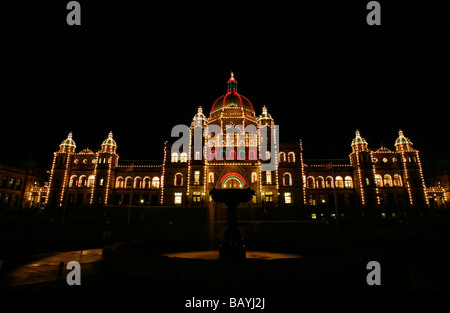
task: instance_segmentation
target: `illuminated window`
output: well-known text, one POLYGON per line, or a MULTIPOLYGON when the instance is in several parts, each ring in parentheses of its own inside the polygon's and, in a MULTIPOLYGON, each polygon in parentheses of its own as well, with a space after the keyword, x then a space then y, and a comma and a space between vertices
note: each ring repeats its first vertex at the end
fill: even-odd
POLYGON ((88 179, 87 186, 88 187, 93 187, 95 182, 95 177, 94 175, 90 175, 88 179))
POLYGON ((285 204, 292 204, 292 200, 291 193, 289 192, 285 192, 284 195, 285 200, 285 204))
POLYGON ((81 175, 83 176, 80 176, 78 186, 81 187, 86 187, 87 181, 87 179, 85 175, 81 175))
POLYGON ((199 151, 196 151, 195 154, 195 160, 201 160, 201 156, 199 151))
POLYGON ((214 184, 215 183, 214 174, 215 173, 211 172, 208 174, 208 183, 214 184))
POLYGON ((345 189, 346 188, 353 188, 353 182, 351 177, 350 176, 346 176, 344 180, 345 189))
POLYGON ((316 202, 315 195, 311 194, 308 196, 308 204, 310 205, 314 205, 312 206, 316 205, 316 202))
POLYGON ((326 189, 327 188, 334 188, 333 178, 331 176, 327 176, 325 180, 326 189))
POLYGON ((393 180, 394 187, 395 186, 402 186, 402 181, 400 175, 396 174, 395 173, 393 180))
POLYGON ((144 176, 143 183, 143 188, 147 189, 150 188, 150 183, 151 181, 149 177, 147 175, 145 178, 144 176))
POLYGON ((295 156, 294 152, 289 152, 288 155, 288 162, 295 162, 295 156))
POLYGON ((377 187, 383 187, 383 184, 381 175, 377 174, 375 174, 375 182, 377 187))
POLYGON ((172 152, 171 158, 171 162, 178 162, 178 153, 174 152, 173 154, 172 152))
POLYGON ((141 188, 142 182, 142 181, 141 177, 137 176, 136 178, 135 176, 133 188, 141 188))
POLYGON ((180 193, 176 192, 175 194, 174 192, 174 204, 182 204, 182 193, 180 193))
POLYGON ((125 188, 131 188, 132 186, 132 179, 131 177, 127 177, 125 180, 125 188))
POLYGON ((124 178, 120 176, 118 178, 117 176, 116 183, 116 188, 124 188, 124 178))
POLYGON ((198 203, 201 202, 201 193, 199 192, 193 192, 193 198, 192 198, 194 203, 198 203))
POLYGON ((182 186, 183 184, 183 175, 181 173, 177 173, 174 178, 174 185, 177 186, 182 186))
POLYGON ((283 185, 286 186, 292 186, 292 175, 289 173, 287 172, 283 174, 283 185))
POLYGON ((317 217, 315 213, 312 213, 311 216, 312 219, 316 219, 317 217))
POLYGON ((154 176, 156 177, 153 177, 152 182, 152 188, 156 189, 160 188, 160 178, 158 176, 154 176))
POLYGON ((267 191, 265 194, 265 202, 268 203, 272 203, 273 201, 273 192, 271 191, 267 191))
POLYGON ((314 177, 310 176, 307 179, 307 188, 315 188, 315 181, 314 177))
POLYGON ((70 181, 70 187, 76 187, 78 184, 78 177, 76 175, 72 175, 70 181))
POLYGON ((194 185, 199 185, 200 183, 200 171, 195 171, 194 174, 194 185))
POLYGON ((336 188, 342 188, 344 187, 343 180, 341 176, 337 176, 335 180, 336 188))
POLYGON ((325 182, 323 177, 322 176, 318 176, 316 181, 317 187, 318 188, 325 188, 325 182))
POLYGON ((256 172, 252 172, 251 177, 251 182, 254 183, 257 181, 257 173, 256 172))
POLYGON ((183 152, 182 154, 181 152, 181 160, 179 161, 183 162, 187 162, 187 153, 183 152))
POLYGON ((392 179, 390 175, 389 174, 385 174, 384 177, 384 183, 385 187, 392 187, 392 179))
POLYGON ((268 185, 272 184, 272 178, 271 171, 266 171, 266 184, 270 184, 268 185))

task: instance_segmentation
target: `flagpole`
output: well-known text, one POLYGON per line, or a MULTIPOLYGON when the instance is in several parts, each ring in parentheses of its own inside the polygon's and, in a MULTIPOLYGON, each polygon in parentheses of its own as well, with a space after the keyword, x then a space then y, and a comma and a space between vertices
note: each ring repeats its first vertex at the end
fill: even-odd
POLYGON ((338 215, 337 197, 336 192, 336 181, 334 177, 333 164, 331 161, 331 170, 332 176, 334 180, 333 186, 334 198, 335 210, 336 222, 336 226, 339 226, 338 215))

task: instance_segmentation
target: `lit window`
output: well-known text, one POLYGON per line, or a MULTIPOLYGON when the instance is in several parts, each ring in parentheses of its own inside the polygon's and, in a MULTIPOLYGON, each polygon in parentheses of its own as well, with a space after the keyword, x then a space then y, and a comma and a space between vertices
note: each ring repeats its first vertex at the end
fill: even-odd
POLYGON ((343 180, 341 176, 337 176, 335 180, 336 188, 343 188, 344 184, 343 186, 343 180))
POLYGON ((317 217, 315 213, 312 213, 311 216, 312 219, 316 219, 317 217))
POLYGON ((292 200, 291 193, 289 192, 285 192, 284 195, 285 200, 285 204, 292 204, 292 200))
POLYGON ((200 171, 195 171, 194 174, 194 185, 199 185, 200 183, 200 171))
POLYGON ((392 179, 390 175, 389 174, 385 174, 384 177, 384 185, 387 187, 391 187, 392 185, 392 179))
POLYGON ((181 204, 182 202, 182 193, 175 192, 177 193, 173 194, 175 195, 174 202, 176 204, 181 204))
POLYGON ((187 162, 187 153, 183 152, 182 154, 181 152, 181 160, 179 161, 183 162, 187 162))
POLYGON ((353 182, 351 177, 350 176, 346 176, 344 182, 345 188, 352 188, 353 186, 353 182))
POLYGON ((197 203, 201 202, 201 193, 199 192, 193 192, 193 202, 197 203))
POLYGON ((152 183, 152 188, 157 189, 160 187, 160 178, 156 176, 154 178, 153 176, 152 183))
POLYGON ((256 172, 252 172, 251 177, 251 182, 254 183, 257 181, 257 173, 256 172))
POLYGON ((172 152, 171 158, 171 162, 178 162, 178 153, 174 152, 173 154, 172 152))
POLYGON ((182 186, 183 184, 183 175, 181 173, 177 173, 174 178, 174 185, 177 186, 182 186))
POLYGON ((394 187, 395 186, 402 186, 402 184, 401 177, 397 174, 395 174, 393 180, 394 187))
POLYGON ((283 174, 283 185, 286 186, 291 186, 292 184, 292 177, 290 173, 287 172, 283 174))
POLYGON ((383 184, 381 175, 377 174, 375 174, 375 182, 377 187, 383 187, 383 184))
POLYGON ((272 184, 272 178, 271 171, 266 171, 266 184, 270 184, 268 185, 272 184))

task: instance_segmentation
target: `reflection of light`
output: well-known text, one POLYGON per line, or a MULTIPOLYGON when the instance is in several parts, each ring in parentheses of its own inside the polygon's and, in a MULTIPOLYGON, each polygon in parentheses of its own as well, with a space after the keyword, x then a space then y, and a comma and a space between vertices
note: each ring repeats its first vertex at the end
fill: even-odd
MULTIPOLYGON (((208 251, 199 251, 179 252, 164 254, 162 255, 164 256, 176 258, 196 259, 209 260, 219 260, 219 251, 210 250, 208 251)), ((265 260, 284 259, 289 259, 302 258, 302 256, 295 254, 282 253, 278 252, 256 251, 246 251, 246 259, 261 259, 265 260)))

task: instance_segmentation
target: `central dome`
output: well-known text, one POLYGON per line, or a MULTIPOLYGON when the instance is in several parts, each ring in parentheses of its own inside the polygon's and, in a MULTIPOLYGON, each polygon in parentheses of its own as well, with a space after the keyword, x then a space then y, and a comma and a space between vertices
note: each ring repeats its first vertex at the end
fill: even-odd
POLYGON ((251 103, 247 98, 241 95, 237 91, 237 82, 234 77, 234 73, 231 73, 231 77, 227 83, 227 93, 216 100, 213 105, 210 113, 214 113, 223 109, 232 108, 242 108, 245 110, 249 111, 254 114, 255 112, 251 103))

